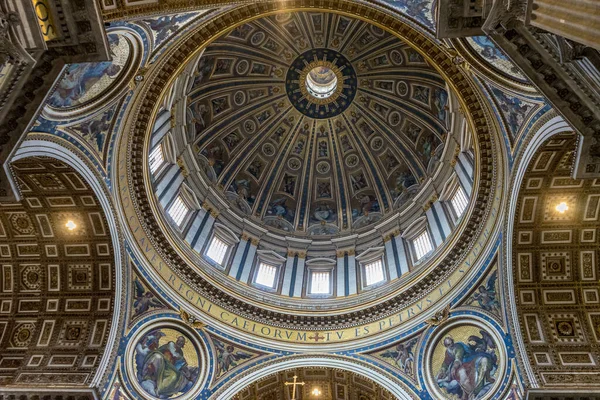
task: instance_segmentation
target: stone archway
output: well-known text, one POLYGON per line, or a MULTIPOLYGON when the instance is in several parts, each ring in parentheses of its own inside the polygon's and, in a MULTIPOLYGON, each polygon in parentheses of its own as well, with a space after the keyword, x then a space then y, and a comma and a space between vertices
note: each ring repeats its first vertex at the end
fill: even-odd
POLYGON ((411 391, 411 389, 393 377, 374 367, 364 362, 343 357, 320 355, 313 356, 300 356, 292 357, 267 364, 258 365, 239 376, 230 380, 227 386, 216 391, 210 398, 212 400, 223 400, 231 398, 251 383, 285 370, 300 368, 329 368, 338 369, 355 373, 363 376, 379 385, 398 399, 405 400, 414 399, 418 398, 417 394, 411 391))

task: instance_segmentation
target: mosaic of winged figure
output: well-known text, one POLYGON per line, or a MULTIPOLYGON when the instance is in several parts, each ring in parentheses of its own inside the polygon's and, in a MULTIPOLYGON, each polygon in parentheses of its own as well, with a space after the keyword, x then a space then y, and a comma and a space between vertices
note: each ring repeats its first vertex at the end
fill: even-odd
POLYGON ((227 372, 232 368, 238 366, 238 361, 251 358, 255 355, 245 352, 235 348, 233 345, 224 343, 217 340, 213 340, 217 351, 217 366, 218 370, 217 377, 227 372))
POLYGON ((395 348, 389 349, 385 352, 380 355, 381 357, 389 359, 395 363, 399 368, 400 370, 409 375, 414 376, 414 358, 413 349, 418 340, 416 338, 406 343, 401 343, 397 344, 395 348))
POLYGON ((480 285, 476 293, 472 294, 471 301, 473 302, 477 301, 481 308, 487 311, 500 311, 500 305, 497 299, 496 285, 497 277, 497 271, 494 271, 490 276, 487 281, 485 285, 480 285))

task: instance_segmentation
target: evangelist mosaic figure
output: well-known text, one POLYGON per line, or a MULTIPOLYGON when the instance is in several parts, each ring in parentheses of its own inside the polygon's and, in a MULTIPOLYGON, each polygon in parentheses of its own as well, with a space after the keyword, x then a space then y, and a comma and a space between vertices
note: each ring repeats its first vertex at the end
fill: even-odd
POLYGON ((498 368, 496 350, 496 346, 490 334, 483 330, 480 330, 481 337, 473 335, 469 336, 467 343, 457 342, 449 335, 444 339, 443 344, 446 349, 444 360, 437 374, 437 384, 455 399, 466 400, 474 400, 481 399, 493 387, 495 380, 494 376, 498 368))
POLYGON ((161 399, 166 399, 186 392, 192 388, 198 377, 198 367, 193 367, 188 364, 184 350, 188 341, 185 337, 180 335, 175 339, 161 345, 161 339, 167 335, 160 330, 152 330, 141 338, 136 347, 135 360, 137 371, 137 380, 146 392, 161 399))

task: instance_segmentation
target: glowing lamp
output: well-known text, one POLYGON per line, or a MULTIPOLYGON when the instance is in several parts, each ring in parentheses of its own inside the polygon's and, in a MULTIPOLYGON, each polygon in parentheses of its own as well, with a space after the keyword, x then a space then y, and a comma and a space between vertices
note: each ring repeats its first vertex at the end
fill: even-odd
POLYGON ((74 221, 70 220, 69 219, 65 225, 68 230, 73 231, 77 226, 74 221))
POLYGON ((565 213, 569 208, 566 202, 561 202, 556 206, 556 210, 560 213, 565 213))

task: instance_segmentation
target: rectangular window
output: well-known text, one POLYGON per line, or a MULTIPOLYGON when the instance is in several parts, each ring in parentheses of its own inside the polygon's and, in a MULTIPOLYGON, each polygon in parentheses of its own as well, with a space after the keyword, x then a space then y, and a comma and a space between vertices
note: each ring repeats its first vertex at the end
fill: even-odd
POLYGON ((261 262, 259 265, 255 281, 258 284, 266 287, 273 288, 275 284, 275 280, 277 272, 277 268, 278 267, 261 262))
POLYGON ((150 172, 153 174, 163 165, 164 161, 164 157, 163 153, 162 144, 158 144, 152 151, 149 156, 149 162, 150 172))
POLYGON ((365 282, 366 286, 368 286, 384 281, 385 277, 384 276, 383 263, 381 259, 376 260, 365 265, 364 269, 365 277, 365 282))
POLYGON ((180 227, 183 221, 184 221, 185 217, 189 211, 188 207, 183 200, 179 194, 173 202, 169 208, 168 213, 176 224, 180 227))
POLYGON ((429 235, 427 229, 413 240, 414 247, 415 251, 416 260, 419 260, 433 250, 432 243, 429 235))
POLYGON ((330 294, 330 271, 313 271, 311 275, 311 294, 330 294))
POLYGON ((458 187, 451 200, 452 206, 457 216, 461 216, 465 210, 468 204, 468 200, 464 191, 461 187, 458 187))
POLYGON ((206 256, 216 263, 222 266, 226 254, 229 247, 226 243, 219 239, 218 237, 214 236, 210 244, 206 253, 206 256))

